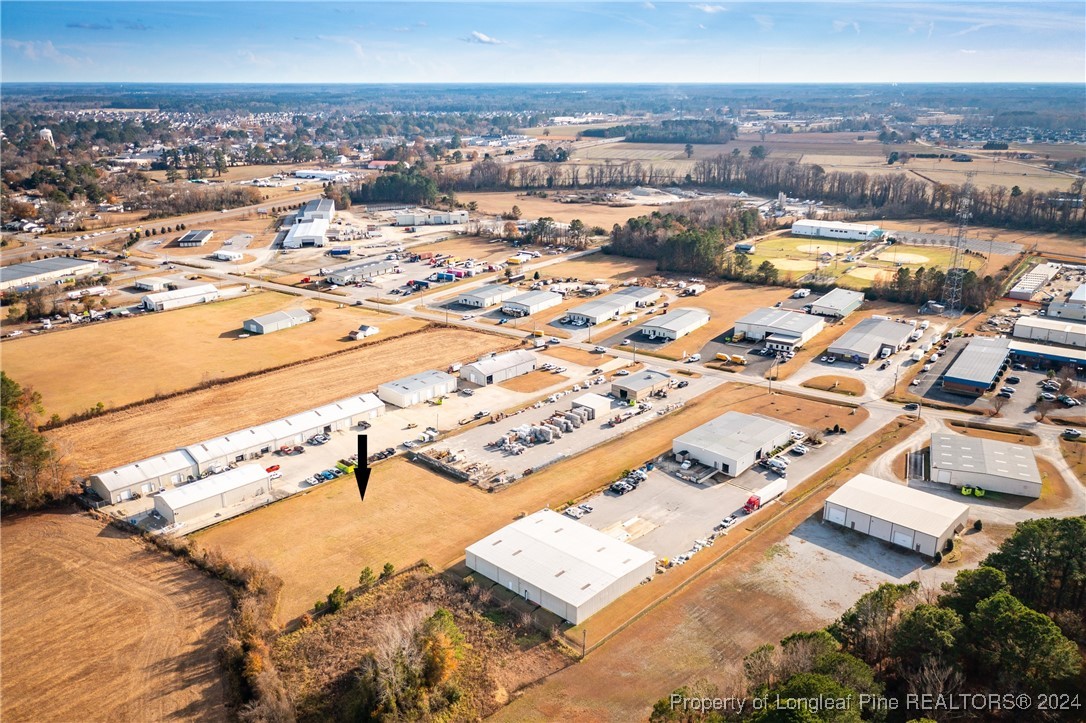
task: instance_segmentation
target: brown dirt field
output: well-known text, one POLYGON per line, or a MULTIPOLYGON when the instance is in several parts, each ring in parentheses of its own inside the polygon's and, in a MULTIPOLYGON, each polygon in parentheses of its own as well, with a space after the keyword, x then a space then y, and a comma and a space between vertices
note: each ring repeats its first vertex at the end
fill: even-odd
POLYGON ((597 253, 584 257, 559 263, 548 267, 542 272, 549 278, 571 278, 586 282, 597 279, 607 280, 616 283, 629 279, 653 276, 657 274, 655 261, 597 253))
POLYGON ((826 327, 800 350, 793 359, 778 365, 775 379, 786 379, 808 362, 821 354, 833 343, 862 320, 877 314, 895 317, 908 317, 915 313, 915 308, 910 306, 880 301, 866 301, 861 309, 840 322, 834 323, 827 319, 826 327))
POLYGON ((351 584, 365 565, 377 569, 389 560, 399 568, 424 558, 440 569, 462 560, 465 546, 508 523, 518 514, 579 499, 615 479, 622 470, 668 450, 675 435, 719 416, 725 408, 758 412, 815 428, 864 419, 865 409, 851 417, 849 408, 783 395, 770 396, 758 387, 727 384, 637 431, 637 446, 622 436, 593 449, 590 468, 577 456, 551 466, 496 494, 487 495, 398 458, 375 467, 366 505, 359 507, 354 481, 343 478, 193 535, 201 544, 237 558, 265 560, 285 582, 280 613, 285 620, 300 615, 337 585, 351 584))
POLYGON ((114 413, 54 430, 47 434, 72 461, 76 472, 89 474, 243 428, 300 412, 350 395, 375 389, 378 384, 427 369, 444 369, 456 361, 474 360, 484 353, 517 347, 506 339, 464 330, 432 328, 410 335, 363 347, 343 354, 300 364, 294 367, 114 413))
POLYGON ((499 383, 499 386, 518 392, 529 393, 538 391, 559 383, 569 380, 569 377, 542 370, 537 370, 527 374, 499 383))
POLYGON ((1036 446, 1040 445, 1040 440, 1034 433, 1019 431, 1004 431, 993 429, 982 429, 970 427, 964 423, 955 421, 947 421, 948 426, 955 432, 967 436, 1029 446, 1036 446))
POLYGON ((1065 459, 1078 479, 1082 480, 1086 480, 1086 442, 1068 440, 1061 437, 1059 443, 1061 451, 1065 459))
POLYGON ((826 391, 830 391, 850 396, 856 396, 864 394, 866 389, 864 383, 855 378, 831 375, 814 377, 803 382, 800 386, 826 391))
POLYGON ((593 353, 570 347, 564 347, 560 345, 550 345, 542 352, 566 361, 592 367, 596 367, 605 362, 615 358, 611 355, 593 353))
POLYGON ((225 638, 231 602, 223 585, 130 536, 70 509, 7 517, 2 527, 2 602, 4 617, 2 632, 2 716, 4 721, 83 720, 221 720, 228 717, 217 654, 225 638), (107 693, 89 681, 108 684, 107 693))
POLYGON ((609 231, 615 223, 623 224, 630 218, 646 214, 658 209, 658 206, 635 205, 618 207, 594 204, 563 203, 551 198, 530 197, 512 192, 470 193, 458 193, 457 198, 461 203, 477 202, 480 213, 497 215, 507 212, 515 205, 521 209, 522 218, 531 219, 548 216, 560 222, 569 222, 578 218, 589 227, 600 226, 609 231))
MULTIPOLYGON (((1028 249, 1036 244, 1038 253, 1048 252, 1081 256, 1083 242, 1081 237, 1031 231, 1026 231, 980 226, 969 226, 966 236, 973 239, 1002 241, 1022 244, 1028 249)), ((923 219, 879 220, 880 227, 887 229, 895 229, 940 234, 950 236, 956 235, 957 229, 956 224, 952 223, 923 219)))
MULTIPOLYGON (((672 588, 706 570, 686 587, 631 624, 577 665, 550 677, 531 688, 492 718, 498 721, 590 720, 594 721, 646 720, 655 701, 685 684, 703 678, 714 679, 726 665, 738 662, 753 649, 765 643, 777 644, 782 637, 800 630, 812 630, 828 622, 813 619, 793 602, 766 591, 766 581, 758 575, 758 567, 799 524, 820 512, 825 498, 836 488, 833 483, 789 510, 760 536, 735 552, 731 549, 751 535, 747 528, 737 527, 713 548, 712 554, 702 553, 683 566, 668 572, 668 585, 672 588), (722 563, 709 566, 721 553, 729 555, 722 563), (752 610, 758 610, 759 624, 751 624, 752 610), (612 684, 617 676, 624 684, 612 684)), ((592 617, 586 628, 589 644, 628 620, 662 593, 660 586, 649 584, 636 588, 592 617)), ((840 482, 863 470, 873 456, 889 449, 911 432, 910 425, 898 430, 895 422, 869 438, 880 443, 847 464, 838 462, 816 475, 815 480, 832 477, 840 482)))
POLYGON ((500 240, 491 241, 472 236, 456 236, 445 241, 410 247, 410 252, 429 252, 437 254, 450 254, 461 259, 466 259, 470 258, 489 263, 503 262, 515 253, 510 245, 500 240))
POLYGON ((100 401, 110 408, 188 388, 214 378, 227 378, 313 357, 357 345, 366 345, 423 328, 425 321, 387 315, 274 292, 257 292, 234 299, 93 325, 81 325, 25 339, 5 347, 4 370, 21 384, 31 386, 42 395, 46 416, 56 413, 64 417, 91 407, 100 401), (249 317, 290 308, 321 309, 314 322, 271 334, 239 339, 242 322, 249 317), (347 333, 364 323, 381 327, 381 334, 358 342, 347 339, 347 333), (72 349, 87 350, 86 354, 71 354, 72 349))
POLYGON ((1025 509, 1037 512, 1054 509, 1064 509, 1073 498, 1072 494, 1064 479, 1052 462, 1042 457, 1037 457, 1037 462, 1042 481, 1041 495, 1039 499, 1028 504, 1025 509))
POLYGON ((212 237, 203 247, 181 247, 176 243, 186 231, 172 232, 155 238, 164 241, 154 249, 171 257, 203 257, 223 249, 232 250, 234 245, 227 246, 223 244, 238 235, 249 234, 254 237, 245 248, 265 248, 271 244, 277 234, 274 217, 270 215, 261 217, 254 212, 237 218, 230 217, 218 223, 213 222, 202 224, 199 228, 215 231, 212 237))

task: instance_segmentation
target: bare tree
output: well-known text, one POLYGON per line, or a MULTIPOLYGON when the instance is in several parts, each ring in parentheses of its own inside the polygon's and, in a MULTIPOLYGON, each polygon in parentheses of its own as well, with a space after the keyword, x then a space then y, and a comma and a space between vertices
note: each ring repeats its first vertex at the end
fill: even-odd
MULTIPOLYGON (((900 671, 911 694, 929 696, 936 701, 941 696, 952 695, 960 690, 963 680, 962 673, 952 665, 929 658, 918 668, 900 671)), ((947 710, 925 710, 925 715, 932 717, 936 720, 945 720, 948 716, 947 710)))
POLYGON ((1006 405, 1009 400, 1008 397, 997 395, 990 400, 990 404, 993 413, 992 416, 999 416, 1001 411, 1006 405))

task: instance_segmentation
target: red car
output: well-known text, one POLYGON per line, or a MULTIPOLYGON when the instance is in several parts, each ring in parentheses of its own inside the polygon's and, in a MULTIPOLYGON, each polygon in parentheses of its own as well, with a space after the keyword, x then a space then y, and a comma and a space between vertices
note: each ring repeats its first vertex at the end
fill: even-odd
POLYGON ((270 472, 269 473, 277 471, 280 469, 280 465, 274 465, 267 468, 266 467, 266 472, 270 472))

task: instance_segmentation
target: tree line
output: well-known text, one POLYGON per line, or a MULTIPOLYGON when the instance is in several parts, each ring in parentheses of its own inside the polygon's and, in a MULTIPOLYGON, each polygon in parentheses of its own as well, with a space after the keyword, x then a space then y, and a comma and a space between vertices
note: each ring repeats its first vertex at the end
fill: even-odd
POLYGON ((632 124, 620 125, 603 128, 588 128, 582 131, 580 136, 592 138, 608 138, 625 137, 625 142, 659 143, 723 144, 735 139, 738 134, 738 127, 730 121, 725 121, 694 119, 679 119, 677 120, 665 120, 658 124, 632 124))
MULTIPOLYGON (((854 723, 863 720, 923 721, 959 714, 985 716, 983 711, 906 707, 907 695, 950 696, 1018 693, 1077 696, 1083 660, 1078 646, 1086 640, 1086 517, 1060 519, 1048 518, 1019 523, 1014 534, 975 569, 962 570, 938 592, 921 589, 919 583, 884 584, 864 595, 827 629, 791 634, 777 645, 762 645, 744 658, 741 666, 724 672, 723 688, 702 681, 675 691, 679 697, 736 697, 749 703, 744 710, 693 712, 674 707, 671 695, 656 703, 650 720, 717 723, 725 721, 777 721, 854 723), (824 700, 853 698, 845 708, 806 708, 798 703, 820 697, 824 700), (894 704, 878 710, 860 702, 861 695, 880 697, 894 704), (762 697, 767 704, 756 712, 749 701, 762 697)), ((1081 708, 1068 707, 1028 716, 1037 720, 1081 720, 1081 708)))
POLYGON ((36 419, 42 412, 41 395, 30 388, 21 386, 0 370, 0 444, 2 448, 2 460, 0 464, 0 503, 4 509, 32 509, 64 496, 72 491, 62 457, 48 439, 37 430, 36 419))

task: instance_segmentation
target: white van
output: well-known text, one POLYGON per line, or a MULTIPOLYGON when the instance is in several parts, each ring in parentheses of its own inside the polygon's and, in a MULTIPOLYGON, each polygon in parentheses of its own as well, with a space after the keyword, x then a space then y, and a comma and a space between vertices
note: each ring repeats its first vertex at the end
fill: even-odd
POLYGON ((695 353, 687 358, 687 362, 698 362, 702 359, 700 353, 695 353))

